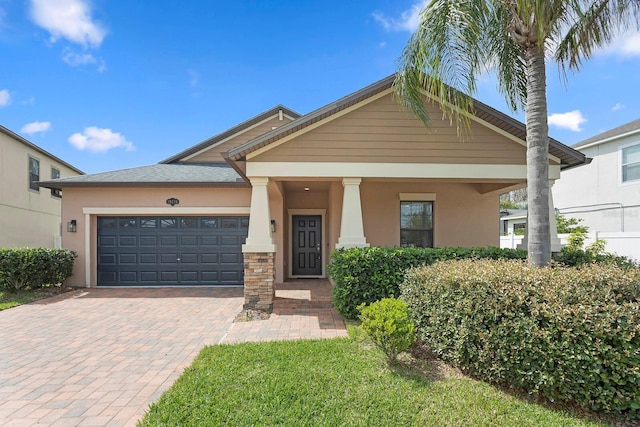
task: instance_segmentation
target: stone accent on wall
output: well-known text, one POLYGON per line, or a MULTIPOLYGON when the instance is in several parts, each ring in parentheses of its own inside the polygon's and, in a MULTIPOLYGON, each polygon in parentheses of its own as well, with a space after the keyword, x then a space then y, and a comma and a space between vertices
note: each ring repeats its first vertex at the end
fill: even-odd
POLYGON ((275 294, 274 284, 275 280, 275 253, 259 253, 249 252, 244 254, 244 295, 245 299, 243 309, 249 309, 262 310, 271 312, 273 308, 273 302, 275 294))

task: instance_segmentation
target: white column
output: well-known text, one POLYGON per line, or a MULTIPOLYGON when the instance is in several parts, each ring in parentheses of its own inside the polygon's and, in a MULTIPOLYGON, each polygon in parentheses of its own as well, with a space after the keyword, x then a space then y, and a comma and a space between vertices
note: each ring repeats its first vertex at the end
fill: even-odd
POLYGON ((271 232, 269 202, 267 187, 269 180, 267 177, 251 177, 252 192, 248 236, 245 243, 242 247, 243 253, 276 252, 276 246, 271 236, 271 232))
POLYGON ((556 180, 549 180, 549 190, 548 194, 549 200, 549 214, 550 230, 550 234, 551 252, 561 252, 562 245, 557 232, 557 224, 555 214, 556 216, 555 208, 553 200, 552 188, 556 180))
POLYGON ((340 236, 336 248, 368 247, 364 233, 360 193, 360 188, 361 178, 343 178, 343 188, 344 186, 340 236))

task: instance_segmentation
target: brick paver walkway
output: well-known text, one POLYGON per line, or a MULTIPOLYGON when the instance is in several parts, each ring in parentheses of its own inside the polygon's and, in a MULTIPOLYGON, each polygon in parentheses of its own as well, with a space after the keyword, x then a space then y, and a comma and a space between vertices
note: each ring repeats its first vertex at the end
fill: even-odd
POLYGON ((240 312, 243 301, 242 288, 97 289, 77 290, 68 294, 0 312, 0 426, 133 426, 144 414, 150 403, 158 399, 192 361, 204 345, 247 341, 345 336, 346 332, 341 318, 327 303, 329 287, 326 281, 306 281, 292 284, 278 285, 273 315, 267 320, 233 324, 234 317, 240 312))

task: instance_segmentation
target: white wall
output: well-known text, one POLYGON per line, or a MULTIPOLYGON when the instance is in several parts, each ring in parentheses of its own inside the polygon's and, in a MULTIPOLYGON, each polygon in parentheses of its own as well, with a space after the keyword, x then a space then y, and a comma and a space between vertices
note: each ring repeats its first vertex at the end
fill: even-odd
MULTIPOLYGON (((605 251, 629 257, 634 259, 640 261, 640 232, 589 232, 585 241, 585 246, 594 242, 598 238, 606 241, 605 251)), ((516 248, 518 244, 522 242, 524 236, 509 235, 500 237, 500 248, 516 248)), ((567 245, 568 239, 569 234, 559 234, 562 245, 567 245)))
POLYGON ((553 188, 554 206, 563 214, 568 217, 581 218, 590 229, 605 232, 640 231, 640 180, 630 183, 621 183, 621 176, 620 151, 623 146, 636 143, 640 144, 640 133, 617 139, 587 148, 579 148, 586 156, 593 159, 591 164, 561 172, 561 179, 557 180, 553 188))

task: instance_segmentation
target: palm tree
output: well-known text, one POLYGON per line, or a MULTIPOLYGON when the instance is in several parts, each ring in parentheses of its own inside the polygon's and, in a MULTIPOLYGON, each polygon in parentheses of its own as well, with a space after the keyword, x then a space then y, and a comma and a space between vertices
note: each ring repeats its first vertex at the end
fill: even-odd
POLYGON ((537 266, 548 265, 551 256, 549 211, 548 152, 548 135, 545 58, 554 58, 564 72, 579 69, 582 60, 588 58, 596 48, 610 42, 620 29, 639 24, 640 0, 430 0, 421 12, 419 28, 411 37, 400 57, 395 87, 396 93, 405 107, 412 111, 428 126, 429 120, 424 103, 426 90, 431 101, 440 101, 444 114, 453 119, 462 134, 471 127, 468 114, 473 108, 471 95, 476 92, 477 78, 489 69, 495 69, 498 79, 498 86, 513 111, 524 109, 526 117, 528 212, 528 255, 530 263, 537 266))

